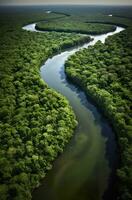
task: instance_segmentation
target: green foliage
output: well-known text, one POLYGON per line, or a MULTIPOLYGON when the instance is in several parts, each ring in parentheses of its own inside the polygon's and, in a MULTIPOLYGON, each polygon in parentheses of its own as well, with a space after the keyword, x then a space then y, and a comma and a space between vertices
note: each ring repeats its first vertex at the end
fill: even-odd
POLYGON ((53 160, 62 152, 66 144, 70 139, 77 124, 74 114, 67 100, 60 94, 49 88, 45 82, 40 78, 39 67, 46 59, 59 51, 59 52, 65 48, 73 46, 90 40, 90 37, 73 34, 59 33, 34 33, 25 31, 20 28, 27 17, 15 15, 15 18, 8 20, 9 15, 1 19, 1 27, 0 36, 2 39, 0 42, 1 49, 0 64, 0 92, 1 96, 0 103, 0 184, 0 199, 4 200, 7 199, 21 200, 31 199, 31 192, 35 187, 39 185, 40 181, 46 174, 47 170, 51 169, 53 160))
POLYGON ((110 37, 106 40, 105 44, 100 43, 102 42, 97 42, 95 46, 82 50, 78 52, 74 55, 69 58, 65 65, 68 78, 80 86, 85 90, 87 95, 91 97, 94 101, 104 113, 105 115, 111 122, 117 135, 118 143, 119 143, 121 160, 120 167, 118 171, 119 184, 119 188, 118 199, 123 200, 131 200, 132 198, 132 146, 132 122, 131 118, 132 96, 132 86, 131 82, 132 74, 132 29, 130 28, 118 34, 110 37))
POLYGON ((48 21, 40 22, 36 24, 36 29, 41 30, 49 31, 66 32, 72 32, 88 34, 96 34, 107 33, 115 30, 117 28, 113 25, 104 24, 94 23, 90 23, 73 20, 72 18, 65 19, 61 20, 48 21))
MULTIPOLYGON (((35 187, 39 185, 40 181, 45 175, 47 170, 51 169, 53 161, 57 155, 63 151, 64 147, 71 137, 74 129, 77 123, 73 112, 66 99, 48 87, 46 83, 41 80, 39 73, 39 68, 42 62, 64 48, 70 47, 81 43, 88 42, 90 38, 74 34, 58 33, 32 33, 21 30, 22 26, 33 22, 46 20, 48 25, 54 25, 55 22, 59 29, 62 25, 62 21, 66 23, 64 28, 70 31, 77 31, 81 32, 87 31, 91 33, 102 33, 114 30, 114 26, 107 25, 102 23, 110 22, 110 24, 115 23, 129 25, 130 20, 128 19, 113 17, 111 18, 102 14, 96 15, 75 16, 71 16, 61 13, 54 13, 46 14, 43 9, 35 10, 24 8, 24 11, 17 8, 19 10, 12 10, 4 12, 0 9, 0 39, 0 95, 0 155, 0 200, 12 199, 15 200, 31 199, 31 192, 35 187), (102 24, 96 24, 100 21, 102 24), (95 24, 89 22, 97 22, 95 24)), ((129 144, 131 139, 131 121, 129 115, 126 118, 126 113, 129 113, 130 93, 130 89, 132 83, 128 74, 131 68, 127 48, 124 44, 127 43, 129 51, 131 47, 131 42, 128 42, 126 34, 126 42, 122 43, 124 36, 119 41, 120 49, 113 38, 110 43, 114 41, 116 51, 113 52, 113 46, 111 46, 113 54, 118 53, 118 56, 114 56, 113 62, 117 64, 119 68, 111 67, 112 71, 108 74, 106 67, 106 62, 109 66, 112 61, 111 54, 109 50, 110 44, 107 45, 106 51, 103 50, 99 51, 100 48, 104 49, 104 45, 100 44, 97 45, 97 50, 94 48, 88 51, 84 50, 84 56, 78 53, 68 61, 67 74, 71 77, 79 84, 85 86, 86 91, 95 99, 99 99, 99 104, 104 104, 104 108, 108 108, 107 116, 109 116, 113 123, 116 124, 118 133, 122 158, 122 165, 118 172, 121 184, 120 191, 120 195, 122 192, 122 200, 131 199, 130 192, 131 181, 130 160, 131 149, 129 144), (123 53, 121 55, 123 64, 120 63, 119 51, 123 53), (97 75, 98 65, 100 67, 99 78, 97 75), (111 88, 107 87, 110 80, 111 88), (105 57, 105 63, 100 61, 105 57), (123 79, 126 83, 122 87, 123 79), (123 45, 126 47, 123 51, 123 45), (114 120, 120 123, 114 123, 114 120), (79 54, 82 56, 79 59, 79 54)))

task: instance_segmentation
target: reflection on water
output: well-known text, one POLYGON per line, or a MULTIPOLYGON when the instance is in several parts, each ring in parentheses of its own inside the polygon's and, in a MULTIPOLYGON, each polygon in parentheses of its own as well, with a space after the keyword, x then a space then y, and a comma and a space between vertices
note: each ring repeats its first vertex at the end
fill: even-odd
MULTIPOLYGON (((77 48, 72 49, 59 54, 47 60, 45 64, 41 68, 41 75, 44 80, 48 83, 48 85, 61 93, 66 96, 70 103, 77 117, 79 124, 72 139, 66 148, 61 156, 58 157, 54 163, 52 170, 49 172, 43 181, 41 186, 33 192, 33 199, 36 200, 101 200, 105 190, 107 189, 110 175, 110 172, 115 169, 117 157, 116 156, 116 147, 114 135, 106 120, 100 115, 95 106, 90 103, 87 99, 84 93, 79 89, 67 81, 64 71, 64 64, 68 57, 80 49, 88 47, 90 45, 94 45, 100 39, 103 43, 106 37, 113 34, 124 30, 118 26, 115 32, 114 32, 98 36, 94 36, 94 40, 89 43, 77 48)), ((24 27, 25 30, 35 31, 35 23, 24 27)))

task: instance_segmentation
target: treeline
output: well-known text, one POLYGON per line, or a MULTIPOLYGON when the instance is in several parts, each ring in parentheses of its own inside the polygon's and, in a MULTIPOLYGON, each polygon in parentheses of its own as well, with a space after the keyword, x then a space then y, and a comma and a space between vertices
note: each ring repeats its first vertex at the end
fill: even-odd
POLYGON ((132 114, 131 110, 132 106, 132 45, 132 29, 128 27, 128 29, 116 35, 109 37, 103 45, 100 41, 95 44, 96 45, 80 51, 73 55, 69 58, 65 65, 65 70, 68 77, 72 81, 83 88, 88 96, 95 102, 112 124, 117 136, 118 146, 119 144, 120 165, 117 171, 118 181, 118 189, 117 200, 132 200, 132 114))
POLYGON ((106 33, 114 31, 116 28, 116 26, 108 24, 90 23, 79 21, 74 20, 71 18, 69 19, 63 18, 63 21, 62 19, 51 21, 44 22, 40 22, 36 24, 36 28, 37 30, 50 31, 63 32, 67 32, 71 33, 72 32, 86 34, 92 34, 94 35, 106 33))
POLYGON ((22 200, 31 199, 31 192, 35 187, 39 185, 40 180, 44 177, 47 171, 52 167, 52 163, 56 156, 63 151, 64 147, 71 137, 77 124, 74 114, 67 100, 60 94, 49 88, 45 82, 40 77, 39 68, 42 62, 54 54, 63 49, 75 45, 89 41, 89 37, 80 36, 75 34, 53 33, 35 33, 23 31, 21 26, 25 23, 26 17, 21 14, 11 16, 5 15, 0 20, 0 44, 1 48, 0 53, 0 122, 0 200, 22 200))

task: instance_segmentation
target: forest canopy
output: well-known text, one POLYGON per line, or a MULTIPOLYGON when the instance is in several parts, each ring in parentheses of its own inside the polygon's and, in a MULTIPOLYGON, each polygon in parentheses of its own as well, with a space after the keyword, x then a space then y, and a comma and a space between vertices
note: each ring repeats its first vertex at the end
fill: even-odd
POLYGON ((132 51, 132 28, 128 28, 128 29, 116 35, 111 36, 107 38, 105 44, 102 44, 99 40, 95 45, 83 50, 82 50, 71 56, 65 64, 65 70, 68 77, 71 80, 79 86, 84 89, 86 93, 95 103, 104 114, 108 118, 112 125, 116 133, 119 146, 119 151, 121 162, 118 170, 117 171, 119 188, 118 195, 117 199, 126 200, 132 200, 132 114, 131 110, 132 106, 132 51))
POLYGON ((0 55, 0 108, 1 106, 0 113, 0 200, 12 199, 15 200, 31 199, 31 192, 35 187, 39 185, 40 181, 45 175, 49 169, 51 169, 53 160, 62 152, 66 144, 70 139, 77 124, 76 118, 68 102, 65 97, 51 89, 47 85, 40 77, 39 69, 42 62, 45 62, 48 58, 66 48, 80 44, 90 40, 90 37, 73 34, 57 33, 34 33, 22 30, 22 27, 26 20, 29 20, 28 17, 35 21, 36 17, 25 15, 27 16, 21 15, 15 13, 15 15, 10 17, 10 21, 8 15, 0 18, 1 29, 0 32, 0 44, 1 48, 0 55))
MULTIPOLYGON (((81 35, 74 33, 63 33, 68 30, 68 32, 76 31, 88 33, 104 33, 115 29, 113 23, 118 24, 122 24, 126 27, 131 25, 129 17, 124 18, 115 16, 111 18, 105 14, 91 15, 84 14, 83 16, 53 12, 49 16, 44 10, 38 11, 24 8, 24 12, 21 8, 18 10, 1 10, 0 15, 0 47, 1 45, 0 54, 0 128, 0 196, 1 200, 22 200, 31 199, 31 191, 40 184, 40 180, 44 177, 49 169, 51 169, 53 160, 62 152, 66 144, 70 139, 77 124, 76 118, 66 98, 52 89, 40 78, 39 69, 42 63, 55 54, 67 48, 90 41, 90 37, 81 35), (45 24, 49 26, 54 32, 37 33, 27 32, 22 30, 22 26, 30 23, 42 21, 36 25, 44 25, 43 21, 48 21, 45 24), (65 22, 64 32, 60 33, 55 32, 55 22, 57 29, 62 27, 62 22, 65 22), (78 24, 74 27, 73 25, 78 19, 78 24), (105 24, 109 22, 109 26, 105 24)), ((77 53, 70 58, 66 64, 66 72, 68 77, 84 89, 89 96, 91 97, 113 124, 114 129, 117 134, 121 158, 121 164, 118 171, 119 183, 119 196, 118 200, 131 200, 132 183, 131 158, 132 151, 131 148, 132 130, 131 111, 131 89, 132 85, 131 80, 131 63, 132 53, 131 49, 132 43, 131 28, 120 34, 109 38, 104 45, 99 42, 94 46, 77 53)))
POLYGON ((36 24, 36 29, 40 30, 49 31, 66 32, 73 32, 87 34, 93 34, 97 35, 98 34, 107 33, 115 30, 116 28, 116 26, 107 24, 95 23, 90 23, 72 20, 70 19, 60 19, 62 20, 48 21, 40 22, 36 24))

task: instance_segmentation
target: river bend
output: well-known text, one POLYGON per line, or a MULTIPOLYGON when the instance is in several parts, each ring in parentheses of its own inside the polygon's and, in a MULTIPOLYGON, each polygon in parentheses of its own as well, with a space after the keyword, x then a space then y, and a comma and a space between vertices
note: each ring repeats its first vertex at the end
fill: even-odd
MULTIPOLYGON (((64 64, 68 57, 81 49, 86 48, 91 45, 93 45, 99 40, 104 43, 106 38, 111 35, 121 32, 123 28, 117 26, 115 31, 105 34, 94 36, 90 36, 94 39, 90 43, 86 43, 80 47, 75 47, 71 49, 54 56, 46 61, 40 70, 41 76, 48 85, 52 88, 64 95, 69 101, 76 115, 77 119, 79 123, 77 128, 73 137, 65 149, 62 155, 58 157, 54 163, 53 168, 49 171, 47 175, 43 181, 41 186, 33 192, 33 200, 98 200, 102 200, 104 193, 107 189, 113 179, 112 175, 116 169, 117 159, 115 136, 110 126, 107 121, 99 112, 93 104, 88 100, 83 92, 71 83, 67 81, 66 76, 64 70, 64 64)), ((23 27, 23 29, 28 31, 43 32, 35 30, 35 23, 23 27)), ((107 200, 111 198, 110 191, 106 198, 107 200)))

